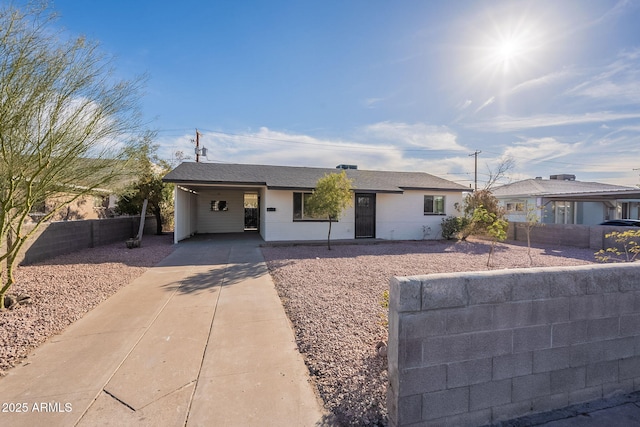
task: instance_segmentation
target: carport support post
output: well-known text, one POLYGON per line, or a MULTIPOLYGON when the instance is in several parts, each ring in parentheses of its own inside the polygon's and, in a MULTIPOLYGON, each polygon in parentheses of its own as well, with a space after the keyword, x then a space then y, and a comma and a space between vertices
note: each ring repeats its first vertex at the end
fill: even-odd
POLYGON ((144 199, 143 204, 142 211, 141 209, 140 223, 137 238, 138 242, 141 242, 144 229, 146 215, 146 211, 148 202, 148 199, 144 199))

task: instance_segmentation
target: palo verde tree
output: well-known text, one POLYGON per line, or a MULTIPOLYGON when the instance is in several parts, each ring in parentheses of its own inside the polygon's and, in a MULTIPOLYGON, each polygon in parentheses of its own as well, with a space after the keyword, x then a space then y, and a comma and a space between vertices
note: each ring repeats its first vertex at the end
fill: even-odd
POLYGON ((491 238, 491 244, 487 262, 487 267, 490 267, 491 259, 495 249, 496 242, 506 240, 508 223, 505 219, 499 217, 494 213, 488 211, 483 206, 479 206, 474 210, 471 222, 478 230, 483 230, 483 232, 491 238))
POLYGON ((123 173, 125 153, 122 147, 140 128, 137 102, 142 80, 122 81, 115 79, 109 58, 100 52, 97 44, 81 38, 71 38, 52 27, 56 17, 47 10, 45 4, 31 3, 23 10, 9 4, 0 7, 0 263, 2 267, 0 278, 0 309, 4 309, 6 292, 14 285, 14 268, 19 251, 34 232, 57 212, 84 195, 106 187, 123 173), (35 205, 54 198, 57 204, 33 224, 27 224, 28 215, 35 205))
POLYGON ((600 250, 594 254, 597 259, 602 262, 633 262, 640 257, 640 230, 627 230, 622 232, 616 231, 605 234, 605 238, 608 239, 613 240, 614 245, 605 249, 600 250))
POLYGON ((329 227, 327 241, 329 250, 331 250, 330 242, 331 228, 332 222, 338 220, 344 210, 348 207, 352 205, 352 182, 347 176, 344 170, 340 173, 336 173, 328 174, 318 180, 314 192, 308 200, 306 207, 312 215, 328 219, 329 227))
POLYGON ((170 215, 173 205, 173 185, 163 182, 162 177, 171 170, 169 163, 159 158, 156 153, 158 145, 153 143, 155 132, 146 132, 140 142, 130 149, 132 161, 130 168, 135 180, 132 184, 128 185, 120 195, 117 205, 117 209, 119 213, 134 215, 140 214, 144 199, 148 199, 148 207, 156 219, 156 234, 162 234, 163 226, 166 217, 170 215))
POLYGON ((531 236, 533 229, 540 226, 544 226, 544 224, 540 222, 540 217, 537 212, 539 207, 535 206, 527 206, 526 211, 525 220, 523 223, 517 224, 520 228, 524 229, 527 239, 527 254, 529 259, 530 265, 533 265, 533 259, 531 253, 531 236))

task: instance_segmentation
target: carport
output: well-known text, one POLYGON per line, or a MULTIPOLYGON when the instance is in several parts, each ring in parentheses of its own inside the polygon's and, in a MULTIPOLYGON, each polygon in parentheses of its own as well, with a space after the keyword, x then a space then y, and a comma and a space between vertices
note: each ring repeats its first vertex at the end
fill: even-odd
POLYGON ((174 199, 175 203, 174 218, 174 243, 197 234, 257 232, 262 236, 261 209, 261 199, 264 194, 264 187, 256 186, 249 186, 185 185, 178 184, 175 188, 174 199))

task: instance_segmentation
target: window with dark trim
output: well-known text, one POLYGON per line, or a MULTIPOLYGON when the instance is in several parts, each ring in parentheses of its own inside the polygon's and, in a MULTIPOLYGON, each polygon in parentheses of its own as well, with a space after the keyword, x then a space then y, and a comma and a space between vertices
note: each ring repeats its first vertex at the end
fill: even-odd
POLYGON ((525 203, 521 201, 511 201, 506 203, 506 209, 508 213, 512 213, 514 212, 519 213, 523 213, 525 210, 525 203))
POLYGON ((306 208, 306 203, 313 193, 309 193, 293 192, 293 221, 302 221, 306 220, 311 221, 322 221, 327 219, 324 217, 311 215, 306 208))
POLYGON ((424 198, 424 215, 445 215, 445 196, 425 195, 424 198))
POLYGON ((220 201, 212 200, 210 206, 210 210, 213 211, 228 211, 228 206, 226 201, 220 201))

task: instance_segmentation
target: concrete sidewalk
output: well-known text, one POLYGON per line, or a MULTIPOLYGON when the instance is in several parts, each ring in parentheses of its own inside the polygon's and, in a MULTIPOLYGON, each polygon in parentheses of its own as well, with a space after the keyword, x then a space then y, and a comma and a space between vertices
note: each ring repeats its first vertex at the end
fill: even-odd
POLYGON ((198 240, 181 243, 171 255, 72 325, 63 333, 49 340, 0 381, 0 399, 10 412, 0 412, 0 425, 23 426, 45 425, 52 426, 140 426, 260 426, 279 425, 311 426, 323 423, 323 411, 295 343, 293 332, 266 268, 256 238, 236 240, 198 240))

